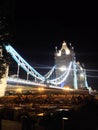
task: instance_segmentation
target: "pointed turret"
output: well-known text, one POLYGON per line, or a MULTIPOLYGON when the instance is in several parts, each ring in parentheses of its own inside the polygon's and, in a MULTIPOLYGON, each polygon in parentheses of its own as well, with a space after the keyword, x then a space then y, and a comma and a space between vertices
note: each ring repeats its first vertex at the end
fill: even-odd
POLYGON ((67 46, 66 42, 64 41, 63 41, 61 49, 62 50, 60 51, 65 50, 66 55, 69 55, 70 53, 70 51, 68 47, 67 46))

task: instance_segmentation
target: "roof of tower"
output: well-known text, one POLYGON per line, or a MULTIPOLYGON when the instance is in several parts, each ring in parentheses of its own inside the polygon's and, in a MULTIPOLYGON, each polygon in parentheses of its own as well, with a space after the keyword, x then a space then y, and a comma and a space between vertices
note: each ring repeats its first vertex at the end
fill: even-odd
POLYGON ((63 41, 61 49, 62 50, 60 51, 65 50, 66 54, 69 55, 70 53, 70 51, 68 47, 67 46, 66 42, 64 41, 63 41))

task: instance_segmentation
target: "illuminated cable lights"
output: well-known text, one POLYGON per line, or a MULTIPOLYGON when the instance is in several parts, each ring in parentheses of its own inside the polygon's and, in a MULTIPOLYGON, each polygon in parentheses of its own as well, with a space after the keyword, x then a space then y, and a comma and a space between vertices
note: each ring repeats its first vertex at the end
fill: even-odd
MULTIPOLYGON (((50 79, 50 75, 51 77, 54 72, 55 72, 56 66, 55 64, 50 71, 46 74, 43 76, 40 74, 32 67, 16 52, 13 47, 9 45, 5 45, 5 49, 6 49, 9 54, 10 52, 10 54, 15 61, 17 62, 18 66, 22 67, 27 73, 28 74, 29 74, 35 78, 38 79, 44 83, 49 84, 50 87, 51 84, 57 86, 58 84, 58 86, 64 82, 66 82, 66 80, 69 75, 70 71, 73 71, 74 75, 74 86, 76 90, 78 88, 77 83, 77 71, 78 69, 82 71, 81 72, 86 75, 84 71, 84 69, 82 69, 80 65, 78 63, 77 64, 75 60, 70 62, 69 60, 69 65, 67 69, 65 65, 60 67, 61 68, 56 68, 63 72, 63 74, 56 78, 52 79, 50 79)), ((65 42, 64 42, 61 49, 57 54, 59 56, 61 56, 61 50, 65 50, 66 55, 69 55, 70 54, 70 50, 67 47, 65 42)), ((85 76, 84 79, 85 77, 85 83, 87 87, 87 81, 85 76)), ((18 79, 17 82, 20 82, 18 79)), ((34 82, 33 83, 34 85, 34 82)))
POLYGON ((17 53, 11 45, 5 45, 5 49, 8 50, 6 51, 10 53, 12 57, 18 64, 20 66, 28 73, 32 76, 36 78, 44 81, 46 79, 41 75, 32 67, 17 53))
POLYGON ((70 71, 71 71, 72 62, 71 62, 67 70, 68 71, 65 71, 62 75, 55 79, 50 80, 46 81, 52 84, 57 85, 58 85, 65 81, 68 76, 70 71))

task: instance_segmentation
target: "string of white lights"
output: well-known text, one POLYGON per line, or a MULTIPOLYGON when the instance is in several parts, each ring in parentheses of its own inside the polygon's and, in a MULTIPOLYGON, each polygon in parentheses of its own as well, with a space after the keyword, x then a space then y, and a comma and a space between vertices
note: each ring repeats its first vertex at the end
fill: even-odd
POLYGON ((67 70, 68 71, 66 71, 59 77, 55 79, 49 80, 48 79, 47 83, 55 84, 53 85, 58 85, 65 81, 68 76, 70 71, 71 71, 72 62, 70 62, 70 64, 67 70))
POLYGON ((7 52, 11 54, 12 58, 16 61, 18 65, 22 67, 27 73, 36 78, 41 80, 45 80, 44 76, 43 76, 40 74, 32 67, 19 55, 11 45, 5 45, 5 50, 6 48, 7 52))
POLYGON ((56 66, 57 65, 53 66, 53 67, 47 74, 46 73, 44 77, 47 79, 52 75, 56 66))

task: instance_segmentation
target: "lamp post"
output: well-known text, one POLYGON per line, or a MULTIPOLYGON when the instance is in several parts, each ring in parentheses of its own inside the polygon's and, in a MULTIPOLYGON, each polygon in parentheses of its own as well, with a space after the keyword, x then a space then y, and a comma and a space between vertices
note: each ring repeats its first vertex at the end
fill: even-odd
POLYGON ((69 119, 66 117, 62 117, 62 130, 65 130, 65 121, 69 119))

